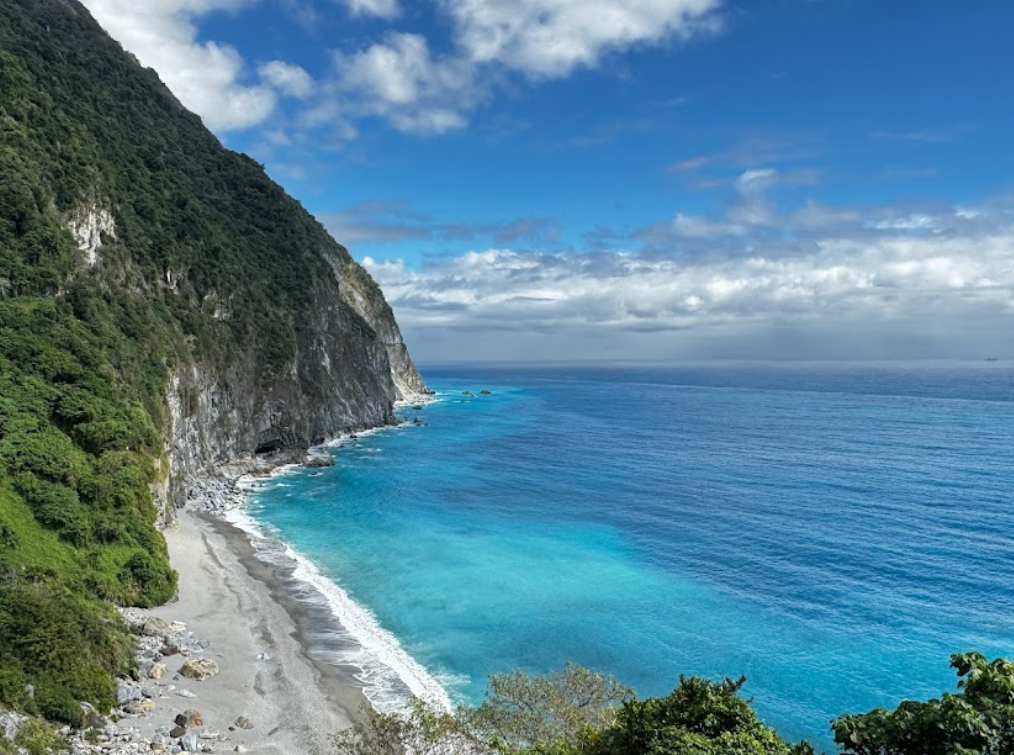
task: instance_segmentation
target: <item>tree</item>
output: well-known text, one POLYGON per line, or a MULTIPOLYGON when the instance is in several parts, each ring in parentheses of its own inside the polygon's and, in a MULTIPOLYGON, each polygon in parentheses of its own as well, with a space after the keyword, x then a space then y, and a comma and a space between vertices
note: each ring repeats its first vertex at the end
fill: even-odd
POLYGON ((540 676, 532 676, 521 670, 491 675, 485 700, 479 707, 462 711, 463 717, 477 734, 504 752, 521 752, 535 747, 548 748, 566 742, 573 743, 585 733, 608 728, 613 722, 620 705, 633 697, 632 691, 614 678, 572 663, 563 670, 540 676))
POLYGON ((332 737, 333 755, 458 755, 492 755, 493 751, 471 733, 458 717, 450 713, 434 710, 421 701, 417 699, 408 713, 380 713, 368 707, 364 709, 365 719, 332 737))
POLYGON ((491 677, 485 701, 476 708, 462 708, 457 715, 430 710, 418 701, 409 714, 381 714, 368 711, 366 720, 334 737, 334 755, 814 755, 809 744, 790 745, 758 720, 748 701, 738 696, 745 679, 717 681, 681 677, 679 686, 667 697, 636 700, 632 692, 612 677, 571 664, 562 671, 543 676, 531 676, 521 670, 491 677))
POLYGON ((832 723, 835 740, 847 752, 856 755, 1008 755, 1014 751, 1014 662, 1000 658, 990 662, 980 653, 953 654, 950 664, 961 678, 958 683, 959 694, 946 693, 939 698, 924 702, 904 701, 893 712, 880 708, 864 714, 841 716, 832 723))
POLYGON ((762 724, 749 701, 738 696, 746 677, 717 682, 697 677, 681 677, 679 684, 669 696, 627 701, 618 712, 616 723, 602 736, 600 746, 592 752, 600 755, 812 755, 813 749, 805 742, 795 745, 788 744, 770 728, 762 724))

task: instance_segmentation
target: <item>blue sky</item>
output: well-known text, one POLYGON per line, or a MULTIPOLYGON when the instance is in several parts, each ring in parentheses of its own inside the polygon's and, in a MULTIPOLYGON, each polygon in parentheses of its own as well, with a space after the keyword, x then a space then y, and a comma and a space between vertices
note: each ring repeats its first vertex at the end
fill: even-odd
POLYGON ((1014 151, 1008 146, 1014 120, 1007 39, 1014 24, 1014 4, 998 0, 959 3, 933 0, 422 0, 83 0, 109 32, 148 65, 232 148, 252 154, 368 267, 387 292, 417 357, 424 360, 481 358, 936 357, 1014 356, 1014 151))

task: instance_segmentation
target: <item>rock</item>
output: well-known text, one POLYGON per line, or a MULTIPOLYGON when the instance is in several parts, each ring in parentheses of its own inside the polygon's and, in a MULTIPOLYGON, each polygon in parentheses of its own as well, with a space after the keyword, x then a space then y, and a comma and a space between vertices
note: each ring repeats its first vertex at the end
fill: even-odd
POLYGON ((163 663, 155 663, 150 668, 147 675, 149 679, 160 680, 164 677, 167 671, 167 666, 163 663))
POLYGON ((203 680, 218 673, 219 669, 217 663, 210 659, 199 659, 187 658, 179 670, 179 674, 185 677, 199 681, 203 680))
POLYGON ((184 622, 174 621, 169 624, 169 629, 171 633, 176 634, 182 633, 187 631, 187 626, 184 622))
POLYGON ((145 622, 142 628, 142 635, 152 637, 158 637, 163 638, 167 637, 172 633, 169 624, 165 621, 156 617, 149 617, 145 622))
POLYGON ((474 396, 475 394, 471 391, 470 391, 467 390, 462 392, 462 395, 469 396, 474 396))
POLYGON ((166 749, 164 743, 152 741, 150 744, 151 751, 156 752, 162 752, 166 749))
POLYGON ((176 689, 176 695, 185 698, 195 698, 196 696, 195 694, 185 689, 176 689))
POLYGON ((183 750, 187 752, 198 752, 198 739, 196 734, 189 734, 180 738, 180 744, 183 750))
POLYGON ((25 692, 27 696, 31 699, 35 699, 35 689, 34 685, 30 684, 25 684, 25 692))
POLYGON ((309 458, 304 462, 303 466, 307 468, 314 469, 332 467, 336 464, 333 458, 329 456, 315 456, 309 458))
POLYGON ((420 405, 415 405, 411 408, 416 411, 421 411, 423 407, 420 405))
POLYGON ((97 710, 94 706, 86 702, 82 702, 80 705, 82 712, 83 728, 88 729, 88 728, 103 729, 106 725, 106 720, 97 710))
POLYGON ((0 714, 0 735, 3 735, 9 741, 13 741, 15 738, 19 729, 24 722, 28 720, 27 717, 13 712, 4 712, 0 714))
POLYGON ((134 700, 123 706, 123 712, 133 715, 144 715, 146 712, 141 700, 134 700))
POLYGON ((186 730, 184 727, 176 725, 169 733, 169 738, 176 739, 181 737, 186 734, 186 730))
POLYGON ((207 740, 216 741, 224 738, 220 733, 212 731, 206 731, 199 733, 199 739, 203 740, 207 740))
POLYGON ((189 709, 184 712, 177 715, 174 720, 177 725, 188 728, 201 727, 204 723, 202 714, 194 709, 189 709))
POLYGON ((423 420, 419 417, 415 417, 413 421, 413 423, 417 425, 422 424, 423 420))
POLYGON ((141 699, 141 693, 140 688, 132 685, 121 683, 117 689, 117 705, 123 706, 131 702, 141 699))
POLYGON ((140 701, 140 705, 143 713, 145 715, 154 711, 156 707, 156 705, 154 701, 150 699, 144 699, 140 701))
POLYGON ((152 699, 156 697, 156 691, 151 687, 141 687, 141 693, 143 698, 152 699))
POLYGON ((484 389, 479 393, 482 395, 489 396, 487 395, 492 395, 491 391, 484 389))
POLYGON ((234 752, 240 753, 244 753, 246 752, 246 748, 241 744, 237 744, 234 748, 234 752))
POLYGON ((247 730, 254 728, 253 724, 246 716, 241 716, 236 719, 235 724, 236 727, 247 730))

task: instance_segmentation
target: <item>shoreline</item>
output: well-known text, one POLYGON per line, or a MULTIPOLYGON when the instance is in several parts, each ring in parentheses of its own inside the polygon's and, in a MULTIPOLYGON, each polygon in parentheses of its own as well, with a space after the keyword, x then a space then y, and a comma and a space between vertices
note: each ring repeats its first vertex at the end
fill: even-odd
MULTIPOLYGON (((288 450, 265 456, 242 456, 188 480, 187 502, 163 531, 173 568, 179 573, 179 595, 168 603, 149 609, 121 609, 123 618, 138 629, 137 670, 119 680, 119 704, 108 719, 98 716, 92 721, 102 735, 87 740, 83 731, 71 737, 74 755, 138 755, 142 753, 239 752, 281 755, 327 754, 332 736, 364 719, 367 710, 399 710, 419 692, 418 675, 429 676, 378 624, 380 639, 400 652, 409 663, 392 663, 344 626, 350 607, 373 617, 322 574, 314 574, 328 584, 306 579, 306 569, 316 572, 314 565, 294 552, 286 543, 266 534, 242 512, 246 499, 268 478, 288 474, 349 441, 352 432, 305 451, 288 450), (187 664, 209 665, 213 670, 201 680, 188 677, 187 664), (331 585, 345 598, 341 606, 335 605, 331 585), (366 691, 379 689, 391 694, 368 696, 366 691)), ((381 432, 388 427, 362 429, 358 434, 381 432)), ((403 405, 433 402, 430 395, 403 405)))
POLYGON ((259 560, 245 532, 210 515, 185 509, 178 511, 176 525, 165 532, 172 562, 180 574, 180 592, 175 601, 149 610, 127 609, 125 619, 143 628, 139 645, 140 679, 122 679, 120 689, 135 692, 132 713, 118 712, 119 720, 104 727, 108 740, 93 751, 123 755, 146 752, 203 752, 230 751, 274 755, 301 755, 308 752, 327 753, 331 735, 360 721, 368 701, 359 689, 342 681, 312 660, 308 641, 301 628, 299 612, 283 598, 284 588, 273 582, 272 566, 259 560), (181 673, 186 663, 196 660, 214 662, 214 672, 200 681, 181 673), (184 734, 175 729, 177 716, 196 710, 199 723, 186 723, 184 734), (158 632, 158 622, 173 629, 158 632), (151 666, 161 667, 152 677, 151 666))

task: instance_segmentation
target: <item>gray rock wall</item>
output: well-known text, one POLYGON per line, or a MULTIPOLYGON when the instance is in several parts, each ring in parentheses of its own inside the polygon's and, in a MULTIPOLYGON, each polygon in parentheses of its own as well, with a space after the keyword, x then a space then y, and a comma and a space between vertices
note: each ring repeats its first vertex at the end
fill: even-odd
POLYGON ((393 402, 414 399, 426 387, 410 358, 393 315, 377 286, 357 264, 323 250, 335 276, 308 280, 315 300, 307 321, 296 323, 298 355, 281 369, 266 369, 249 353, 234 361, 223 373, 196 360, 171 374, 167 395, 171 430, 167 445, 169 477, 158 494, 164 503, 182 507, 186 499, 188 484, 236 457, 280 451, 301 451, 345 432, 394 423, 393 402))

